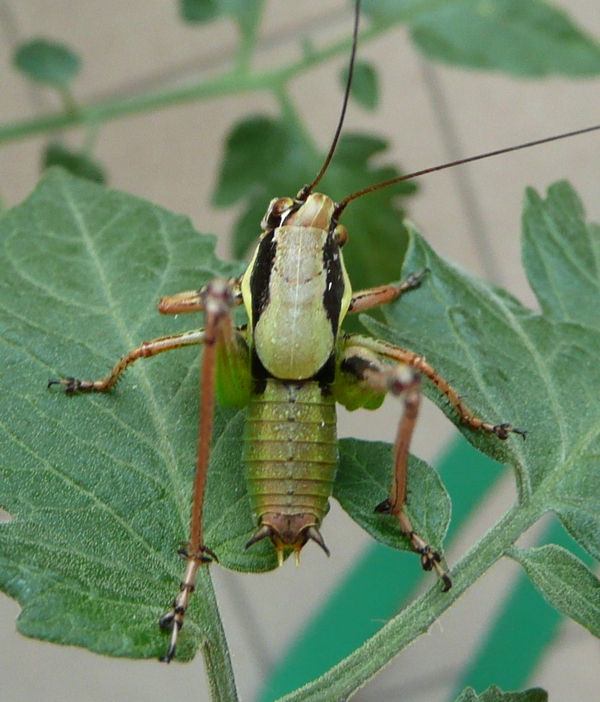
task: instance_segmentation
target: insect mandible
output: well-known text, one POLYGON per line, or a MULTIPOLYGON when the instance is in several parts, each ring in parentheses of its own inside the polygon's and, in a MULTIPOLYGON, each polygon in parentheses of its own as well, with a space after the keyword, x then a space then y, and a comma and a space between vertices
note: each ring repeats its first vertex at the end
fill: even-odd
MULTIPOLYGON (((206 287, 161 299, 158 310, 165 315, 201 311, 205 314, 205 328, 147 341, 123 356, 106 377, 92 382, 66 378, 49 382, 62 385, 67 393, 110 390, 127 367, 139 359, 191 345, 204 345, 201 382, 201 412, 189 542, 185 550, 186 566, 182 583, 171 610, 161 618, 161 625, 173 633, 164 661, 172 661, 199 566, 217 558, 204 539, 202 515, 216 397, 225 405, 246 406, 248 415, 244 450, 250 499, 256 518, 256 531, 246 548, 265 538, 271 540, 281 562, 290 551, 297 555, 310 539, 328 553, 320 529, 332 490, 337 464, 335 404, 360 406, 388 393, 398 397, 403 407, 394 447, 393 474, 388 498, 375 509, 393 516, 426 570, 436 570, 445 591, 451 587, 451 579, 437 554, 414 529, 406 512, 408 450, 419 410, 421 376, 428 378, 449 401, 464 424, 505 441, 513 432, 525 436, 525 432, 506 423, 494 424, 475 415, 446 380, 420 355, 367 336, 342 332, 345 315, 365 311, 394 300, 419 286, 428 272, 419 270, 402 282, 353 293, 341 252, 348 234, 339 221, 345 209, 354 199, 402 180, 455 164, 447 164, 366 188, 337 203, 315 190, 332 158, 342 129, 356 51, 359 5, 357 1, 349 77, 340 120, 328 155, 316 179, 295 196, 272 199, 262 223, 263 232, 247 271, 237 280, 212 280, 206 287), (232 325, 232 308, 244 304, 249 325, 237 328, 232 325)), ((513 148, 550 141, 562 135, 513 148)), ((459 163, 493 155, 485 154, 459 163)))

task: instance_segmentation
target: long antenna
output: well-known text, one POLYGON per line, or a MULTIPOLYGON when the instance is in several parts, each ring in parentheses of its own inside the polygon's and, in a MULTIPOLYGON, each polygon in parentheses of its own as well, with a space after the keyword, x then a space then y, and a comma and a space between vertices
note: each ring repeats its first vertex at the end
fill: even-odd
POLYGON ((367 187, 352 194, 343 199, 336 207, 335 218, 337 220, 350 202, 369 193, 388 187, 392 185, 420 177, 427 174, 447 169, 456 166, 527 148, 595 131, 600 130, 600 125, 596 125, 589 127, 544 138, 514 146, 504 148, 465 158, 417 171, 404 175, 367 187))
POLYGON ((344 98, 341 112, 337 127, 327 156, 321 168, 314 181, 309 185, 305 186, 301 192, 302 198, 306 198, 311 193, 321 180, 325 173, 332 159, 339 141, 343 125, 349 99, 353 76, 357 49, 361 0, 356 0, 354 22, 352 46, 344 98))

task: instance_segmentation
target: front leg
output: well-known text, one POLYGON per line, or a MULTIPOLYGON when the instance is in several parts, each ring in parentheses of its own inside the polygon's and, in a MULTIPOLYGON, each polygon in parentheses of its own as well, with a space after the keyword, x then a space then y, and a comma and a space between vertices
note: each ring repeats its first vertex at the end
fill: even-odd
POLYGON ((409 275, 404 281, 399 284, 389 284, 356 292, 353 294, 348 311, 350 313, 355 313, 362 312, 393 301, 408 291, 416 289, 420 287, 424 276, 430 271, 427 267, 417 272, 409 275))
MULTIPOLYGON (((182 292, 174 295, 163 297, 159 302, 157 308, 161 314, 176 314, 199 311, 205 311, 205 292, 209 284, 197 290, 182 292)), ((234 306, 241 304, 243 300, 241 289, 241 278, 229 279, 228 284, 231 291, 234 306)))

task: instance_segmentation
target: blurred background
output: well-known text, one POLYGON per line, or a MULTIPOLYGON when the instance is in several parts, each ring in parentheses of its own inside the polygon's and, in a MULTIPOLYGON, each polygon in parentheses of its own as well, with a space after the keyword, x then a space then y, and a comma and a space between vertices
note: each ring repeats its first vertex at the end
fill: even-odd
MULTIPOLYGON (((375 112, 350 103, 345 129, 371 132, 390 140, 384 161, 412 171, 454 159, 592 125, 600 120, 600 79, 514 78, 495 72, 482 73, 432 63, 416 50, 405 27, 399 26, 359 47, 359 57, 377 66, 381 99, 375 112)), ((175 1, 141 0, 74 3, 68 0, 0 0, 0 134, 3 125, 61 110, 56 92, 30 84, 12 67, 12 54, 22 42, 41 36, 64 43, 78 53, 84 65, 72 88, 78 102, 83 105, 219 74, 230 66, 238 41, 234 23, 226 17, 205 25, 183 23, 175 1)), ((410 217, 437 251, 470 271, 501 284, 527 305, 536 306, 520 262, 520 209, 525 186, 542 189, 564 177, 574 183, 592 220, 600 220, 599 176, 600 136, 591 134, 428 176, 407 206, 410 217)), ((240 118, 255 113, 277 116, 279 108, 271 93, 257 92, 172 106, 107 122, 96 134, 93 155, 106 171, 108 184, 189 216, 198 231, 217 234, 219 256, 230 257, 229 236, 240 208, 216 209, 211 204, 226 136, 240 118)), ((315 629, 340 581, 353 576, 373 547, 370 539, 334 504, 323 531, 332 555, 326 562, 318 548, 306 548, 300 569, 289 562, 279 571, 261 576, 238 575, 214 566, 212 570, 232 649, 239 684, 244 700, 260 699, 263 683, 279 667, 293 641, 315 629)), ((105 659, 85 651, 31 641, 15 633, 16 602, 0 597, 0 696, 2 700, 208 700, 201 657, 185 666, 105 659)), ((501 561, 430 631, 356 695, 356 700, 448 701, 519 570, 513 563, 501 561)), ((300 53, 302 41, 309 38, 316 46, 351 35, 352 13, 349 3, 338 0, 305 0, 301 3, 272 0, 266 3, 254 65, 262 69, 279 66, 300 53)), ((526 682, 551 690, 551 699, 589 702, 600 688, 600 645, 582 627, 563 622, 552 645, 526 682)), ((343 96, 338 75, 349 57, 340 56, 300 75, 290 84, 292 99, 314 139, 325 151, 335 128, 343 96)), ((39 178, 43 150, 48 134, 0 142, 0 194, 5 207, 11 207, 27 197, 39 178)), ((512 475, 507 471, 454 541, 446 557, 451 565, 515 499, 512 475)), ((458 433, 429 402, 425 404, 412 452, 437 465, 458 433)), ((341 435, 392 441, 400 407, 389 400, 378 413, 341 413, 341 435)), ((592 0, 571 0, 564 8, 582 29, 600 39, 600 5, 592 0)), ((72 148, 80 149, 88 137, 82 127, 66 130, 60 138, 72 148)), ((418 570, 417 558, 407 557, 406 568, 418 570)), ((295 193, 273 192, 272 197, 295 193)), ((501 656, 494 663, 503 669, 501 656)))

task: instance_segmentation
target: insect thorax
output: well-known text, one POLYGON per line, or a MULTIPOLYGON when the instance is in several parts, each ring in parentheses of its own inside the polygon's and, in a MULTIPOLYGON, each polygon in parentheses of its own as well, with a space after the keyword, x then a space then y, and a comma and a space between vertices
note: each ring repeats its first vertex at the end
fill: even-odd
POLYGON ((242 292, 249 318, 254 349, 264 367, 273 377, 285 380, 299 380, 313 378, 333 354, 340 326, 349 306, 352 292, 342 255, 337 231, 331 222, 335 206, 330 198, 317 193, 309 195, 304 202, 282 199, 273 201, 264 220, 267 229, 262 236, 255 253, 242 282, 242 292))

